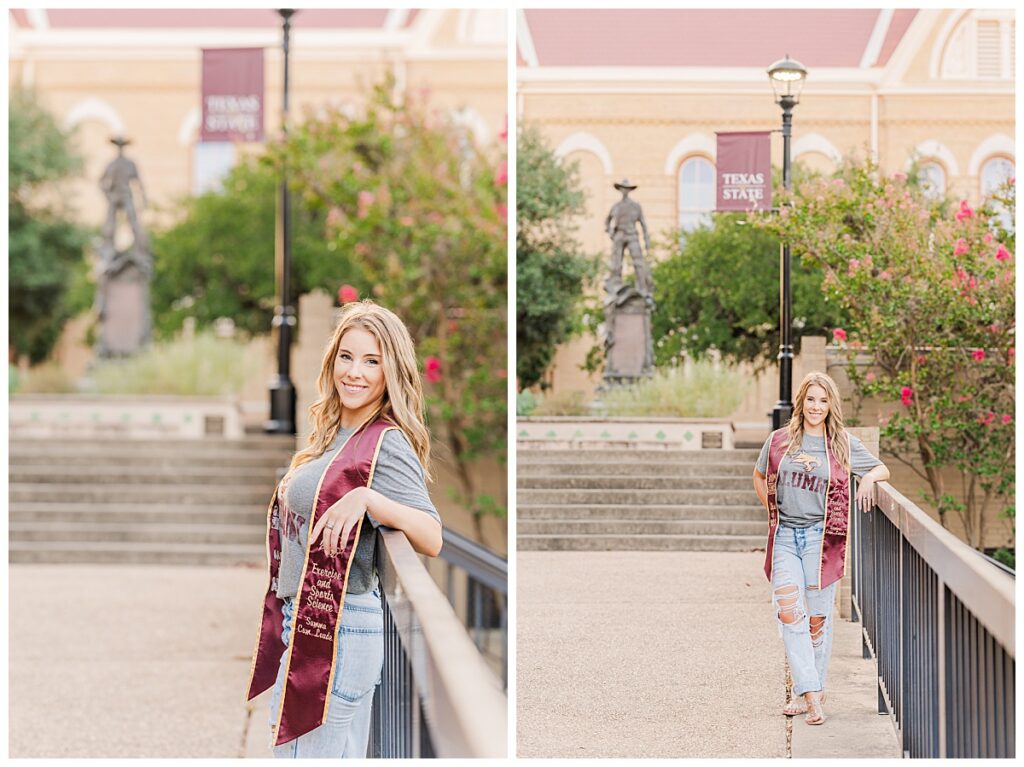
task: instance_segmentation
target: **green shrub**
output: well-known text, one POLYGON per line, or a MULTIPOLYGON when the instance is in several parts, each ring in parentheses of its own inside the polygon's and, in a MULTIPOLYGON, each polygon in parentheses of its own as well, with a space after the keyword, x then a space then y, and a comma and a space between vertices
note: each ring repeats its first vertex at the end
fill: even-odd
POLYGON ((531 414, 535 416, 582 416, 591 415, 593 411, 581 391, 567 391, 555 393, 549 392, 538 398, 538 403, 531 414))
POLYGON ((72 393, 76 391, 76 384, 69 374, 58 364, 52 362, 48 362, 31 368, 23 374, 17 374, 16 383, 12 386, 11 393, 28 394, 59 394, 72 393))
POLYGON ((218 338, 211 333, 205 332, 190 338, 182 337, 169 342, 155 343, 137 356, 121 360, 106 360, 99 363, 92 372, 95 391, 100 394, 153 394, 202 396, 235 395, 241 392, 248 377, 258 369, 248 344, 234 340, 218 338))
POLYGON ((735 369, 704 361, 699 361, 683 367, 657 370, 653 377, 629 386, 615 387, 604 393, 601 398, 605 414, 611 416, 726 417, 740 405, 750 380, 735 369))
POLYGON ((516 402, 516 412, 517 416, 531 416, 537 405, 538 399, 530 390, 524 390, 517 393, 516 402))

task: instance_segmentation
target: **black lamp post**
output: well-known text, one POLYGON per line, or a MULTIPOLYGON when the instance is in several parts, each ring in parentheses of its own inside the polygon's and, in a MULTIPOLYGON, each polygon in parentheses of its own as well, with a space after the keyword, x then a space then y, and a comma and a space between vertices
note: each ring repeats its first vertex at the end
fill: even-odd
MULTIPOLYGON (((290 351, 293 329, 296 323, 295 310, 291 303, 290 210, 287 172, 283 169, 276 225, 275 264, 277 295, 275 314, 272 325, 278 332, 278 374, 270 384, 270 419, 264 425, 264 432, 282 434, 295 434, 296 394, 290 378, 290 351)), ((282 9, 277 11, 283 20, 283 56, 284 64, 282 129, 283 135, 287 139, 289 102, 289 44, 290 22, 294 10, 282 9)))
MULTIPOLYGON (((793 361, 792 320, 791 256, 789 243, 784 241, 781 246, 780 267, 780 350, 778 355, 780 376, 780 395, 772 414, 772 429, 779 429, 789 421, 792 413, 792 365, 793 361)), ((783 186, 786 191, 791 190, 791 142, 792 110, 799 102, 799 96, 807 71, 800 63, 789 58, 788 53, 785 58, 773 64, 768 71, 777 104, 783 109, 782 133, 783 137, 783 186)))

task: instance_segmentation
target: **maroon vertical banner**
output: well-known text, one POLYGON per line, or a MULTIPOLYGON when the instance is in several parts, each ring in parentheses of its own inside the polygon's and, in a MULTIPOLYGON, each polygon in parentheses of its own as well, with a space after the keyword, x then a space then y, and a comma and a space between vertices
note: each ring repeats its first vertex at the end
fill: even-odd
POLYGON ((201 142, 241 141, 248 142, 262 141, 264 137, 264 65, 262 48, 244 49, 204 49, 202 61, 202 109, 201 142))
POLYGON ((717 165, 716 211, 740 211, 771 209, 770 131, 754 132, 717 132, 717 165))

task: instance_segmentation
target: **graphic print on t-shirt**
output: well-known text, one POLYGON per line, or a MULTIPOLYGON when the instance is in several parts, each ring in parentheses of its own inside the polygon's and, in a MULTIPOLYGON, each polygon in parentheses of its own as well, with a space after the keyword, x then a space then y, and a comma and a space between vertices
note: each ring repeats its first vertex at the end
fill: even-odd
POLYGON ((804 468, 805 472, 811 472, 822 464, 819 459, 804 452, 802 452, 791 460, 795 463, 801 464, 804 468))

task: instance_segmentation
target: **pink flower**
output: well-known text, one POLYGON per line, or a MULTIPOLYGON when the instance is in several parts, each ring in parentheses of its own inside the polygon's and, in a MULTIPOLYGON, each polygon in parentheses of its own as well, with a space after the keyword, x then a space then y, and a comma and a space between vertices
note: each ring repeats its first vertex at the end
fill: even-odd
POLYGON ((1013 364, 1015 359, 1015 347, 1009 347, 1007 351, 1008 364, 1013 364))
POLYGON ((906 174, 897 171, 892 174, 892 177, 894 180, 901 181, 905 180, 907 178, 906 174))
POLYGON ((496 376, 500 379, 507 379, 507 370, 503 368, 496 371, 496 376))
POLYGON ((1010 259, 1011 255, 1007 248, 1003 245, 1001 243, 995 256, 996 260, 1001 261, 1006 261, 1010 259))
POLYGON ((358 291, 354 287, 349 284, 344 284, 339 288, 338 295, 339 303, 343 304, 357 301, 359 300, 358 291))
POLYGON ((498 214, 502 221, 507 223, 507 216, 508 212, 507 205, 503 203, 496 204, 496 210, 498 214))
POLYGON ((415 222, 413 217, 407 215, 399 218, 399 223, 403 226, 409 228, 413 226, 415 222))
POLYGON ((988 413, 983 415, 978 416, 977 421, 979 424, 986 425, 991 425, 995 419, 995 415, 993 411, 988 411, 988 413))
POLYGON ((506 112, 503 123, 503 127, 499 134, 500 138, 507 141, 508 133, 508 116, 506 112))
POLYGON ((839 342, 845 342, 847 339, 847 335, 846 331, 840 328, 836 328, 833 332, 833 340, 839 342))
POLYGON ((926 359, 925 355, 918 355, 916 359, 917 364, 919 365, 923 365, 926 363, 926 359))
POLYGON ((436 211, 431 211, 427 216, 428 221, 435 224, 440 224, 444 222, 444 216, 440 213, 436 211))
POLYGON ((959 256, 967 253, 969 249, 966 240, 963 238, 959 238, 956 242, 954 248, 954 256, 959 256))
POLYGON ((878 275, 878 279, 885 281, 889 281, 892 280, 892 274, 887 270, 882 270, 878 275))
POLYGON ((360 219, 364 219, 368 216, 369 208, 374 204, 375 197, 372 191, 362 190, 357 194, 357 217, 360 219))
POLYGON ((497 172, 495 180, 495 185, 506 185, 508 180, 507 160, 502 160, 497 172))
POLYGON ((848 264, 848 273, 852 274, 860 268, 861 264, 860 260, 856 259, 849 259, 848 264))
POLYGON ((338 226, 344 221, 344 213, 342 209, 335 206, 332 206, 329 210, 326 219, 327 226, 333 228, 338 226))
POLYGON ((983 241, 985 244, 989 244, 993 241, 994 237, 991 233, 986 233, 983 237, 983 241))
POLYGON ((912 402, 913 395, 914 393, 912 388, 907 386, 903 386, 901 390, 901 402, 905 407, 909 407, 912 402))
POLYGON ((426 380, 430 383, 438 383, 441 379, 441 364, 439 359, 435 356, 428 356, 424 361, 424 375, 426 380))
POLYGON ((869 372, 866 374, 865 379, 868 383, 872 383, 876 380, 876 376, 874 372, 869 372))
POLYGON ((976 361, 981 361, 985 359, 986 353, 983 349, 977 349, 972 352, 972 358, 976 361))
POLYGON ((354 247, 354 251, 357 255, 362 256, 366 256, 370 254, 371 250, 370 246, 364 242, 357 242, 354 247))
POLYGON ((1004 414, 1001 418, 1003 424, 1006 425, 1010 424, 1013 421, 1012 416, 1008 414, 1004 414))
POLYGON ((967 200, 961 200, 960 207, 955 216, 956 220, 960 222, 966 219, 973 217, 973 211, 969 206, 967 200))

